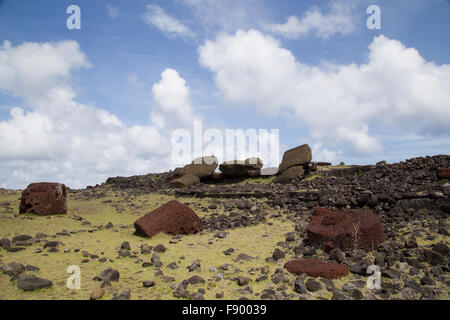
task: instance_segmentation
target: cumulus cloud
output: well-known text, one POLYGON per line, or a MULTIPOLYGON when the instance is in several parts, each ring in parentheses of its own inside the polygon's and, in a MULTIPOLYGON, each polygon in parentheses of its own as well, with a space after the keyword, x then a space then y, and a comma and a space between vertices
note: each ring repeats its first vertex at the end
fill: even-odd
POLYGON ((163 72, 161 81, 154 86, 154 96, 156 103, 151 114, 158 116, 159 121, 150 122, 146 125, 125 126, 115 115, 105 110, 77 102, 76 92, 70 87, 71 71, 90 65, 75 41, 63 41, 55 43, 25 43, 14 47, 7 41, 0 49, 0 73, 0 90, 6 94, 13 95, 27 102, 31 109, 26 111, 23 107, 11 107, 9 119, 0 122, 0 174, 3 187, 25 187, 29 182, 44 181, 61 181, 72 187, 79 187, 102 182, 109 176, 139 174, 171 169, 170 147, 170 130, 174 127, 187 125, 186 119, 174 115, 175 111, 187 112, 194 117, 189 101, 189 88, 175 70, 168 69, 163 72))
POLYGON ((0 89, 18 97, 24 97, 32 99, 40 97, 42 93, 57 85, 60 86, 68 81, 72 70, 90 66, 89 62, 76 41, 64 41, 53 43, 25 43, 14 48, 9 41, 4 41, 0 49, 0 89))
POLYGON ((369 46, 367 63, 361 64, 311 66, 296 59, 290 51, 282 47, 279 41, 256 30, 240 31, 232 35, 222 35, 213 41, 208 40, 199 49, 199 62, 213 72, 216 86, 228 101, 245 105, 250 105, 266 115, 275 116, 281 115, 300 126, 307 126, 311 137, 314 141, 321 142, 327 147, 342 148, 355 155, 364 155, 381 152, 383 148, 382 140, 370 132, 379 130, 386 134, 399 135, 407 133, 436 134, 450 134, 450 109, 447 104, 450 99, 450 65, 437 65, 424 59, 416 49, 406 47, 398 41, 382 36, 377 36, 369 46))
POLYGON ((195 118, 191 104, 190 97, 190 92, 184 79, 180 77, 176 70, 168 68, 161 75, 161 81, 153 85, 152 90, 155 103, 151 113, 151 120, 158 128, 167 129, 175 129, 181 126, 185 128, 192 126, 195 118))
POLYGON ((274 34, 280 35, 291 39, 295 39, 313 34, 318 37, 323 38, 327 38, 335 34, 341 34, 346 35, 352 33, 355 29, 356 22, 357 20, 353 12, 355 6, 354 2, 340 0, 340 1, 335 0, 335 1, 330 2, 330 11, 324 15, 319 7, 312 7, 299 18, 296 16, 289 16, 284 24, 270 24, 265 26, 266 30, 274 34))
POLYGON ((178 37, 182 38, 191 37, 195 37, 195 33, 190 30, 187 26, 177 19, 170 16, 160 7, 157 5, 147 5, 145 14, 142 17, 145 23, 152 26, 157 28, 169 37, 174 38, 178 37))

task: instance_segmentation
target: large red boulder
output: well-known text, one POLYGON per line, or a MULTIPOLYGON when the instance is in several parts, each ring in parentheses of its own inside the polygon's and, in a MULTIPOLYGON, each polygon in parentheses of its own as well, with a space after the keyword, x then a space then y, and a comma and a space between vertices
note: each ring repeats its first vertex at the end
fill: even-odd
POLYGON ((135 221, 134 225, 137 232, 151 237, 161 231, 172 235, 181 234, 192 234, 202 230, 203 225, 200 219, 192 209, 176 200, 172 200, 141 217, 135 221))
POLYGON ((298 276, 305 273, 312 277, 320 277, 328 279, 337 279, 341 277, 346 276, 349 272, 349 268, 345 265, 336 263, 324 262, 314 259, 304 259, 302 260, 291 260, 285 263, 284 267, 290 272, 298 276))
POLYGON ((63 214, 67 214, 67 208, 66 199, 67 195, 66 186, 60 183, 55 183, 42 182, 38 183, 31 183, 22 193, 19 211, 21 214, 26 213, 30 213, 37 214, 41 216, 63 214))
POLYGON ((450 180, 450 168, 438 168, 437 171, 437 177, 440 179, 446 179, 450 180))
POLYGON ((382 224, 380 217, 371 211, 367 210, 364 211, 348 209, 331 211, 325 208, 320 207, 316 207, 313 212, 312 220, 307 226, 308 240, 313 244, 321 246, 330 241, 334 246, 347 250, 359 248, 368 251, 374 249, 385 240, 385 237, 382 224))

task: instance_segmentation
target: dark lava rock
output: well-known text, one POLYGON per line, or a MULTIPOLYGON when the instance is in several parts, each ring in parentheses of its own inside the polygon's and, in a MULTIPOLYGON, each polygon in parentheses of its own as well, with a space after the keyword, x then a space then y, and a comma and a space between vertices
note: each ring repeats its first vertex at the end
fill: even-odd
POLYGON ((20 263, 12 262, 13 263, 6 264, 2 266, 2 272, 7 275, 14 277, 17 276, 25 271, 25 267, 20 263))
POLYGON ((439 253, 433 250, 429 250, 425 249, 423 252, 425 259, 429 264, 433 265, 437 265, 444 264, 444 260, 443 256, 439 253))
POLYGON ((165 246, 161 244, 159 244, 155 246, 153 250, 156 252, 160 253, 164 253, 167 250, 165 246))
POLYGON ((100 275, 98 276, 101 281, 118 281, 120 277, 120 272, 111 268, 108 268, 100 273, 100 275))
POLYGON ((127 241, 122 243, 120 248, 123 250, 131 250, 131 247, 129 242, 127 241))
POLYGON ((21 214, 28 213, 36 214, 41 216, 50 215, 66 214, 67 212, 66 198, 67 194, 66 187, 64 184, 56 183, 50 183, 43 182, 39 183, 31 183, 22 193, 19 211, 21 214))
POLYGON ((237 280, 238 285, 240 286, 244 286, 248 284, 250 280, 250 278, 246 277, 238 277, 237 280))
POLYGON ((24 276, 20 276, 17 283, 17 287, 25 291, 29 291, 33 290, 52 286, 52 282, 46 279, 35 277, 37 276, 31 275, 22 275, 24 276))
POLYGON ((273 259, 277 260, 281 259, 285 257, 285 253, 278 248, 275 248, 275 249, 272 256, 273 258, 273 259))
POLYGON ((143 287, 145 287, 146 288, 155 286, 155 282, 150 280, 147 280, 143 281, 143 287))
POLYGON ((32 239, 33 237, 29 235, 17 235, 19 236, 14 236, 12 239, 12 241, 13 243, 24 242, 32 239))
POLYGON ((204 284, 205 282, 205 280, 201 277, 197 275, 193 276, 187 279, 187 281, 188 283, 193 285, 200 284, 204 284))
POLYGON ((195 271, 198 270, 196 271, 201 271, 201 267, 200 260, 195 260, 192 264, 187 267, 190 273, 191 272, 195 271))
POLYGON ((59 245, 59 241, 47 241, 44 245, 43 249, 44 248, 48 248, 46 247, 54 248, 58 246, 59 245))
POLYGON ((444 256, 448 255, 449 253, 449 249, 447 245, 443 242, 438 242, 440 243, 436 243, 432 248, 432 250, 439 253, 444 256))
POLYGON ((322 289, 322 285, 318 282, 313 279, 308 279, 306 282, 306 287, 308 291, 314 292, 318 291, 322 289))
POLYGON ((9 239, 5 238, 4 238, 0 240, 0 247, 5 248, 3 249, 7 249, 11 248, 11 241, 9 239))
POLYGON ((300 294, 304 294, 308 292, 307 291, 304 281, 302 277, 297 277, 295 281, 294 282, 294 291, 300 294))
POLYGON ((294 232, 290 232, 286 234, 286 238, 285 238, 287 242, 290 242, 295 241, 296 235, 296 233, 294 232))
POLYGON ((230 255, 236 251, 232 248, 230 248, 225 250, 222 252, 226 255, 230 255))
POLYGON ((162 231, 163 232, 174 235, 179 234, 191 234, 202 230, 203 226, 201 220, 192 209, 176 200, 172 200, 142 217, 137 220, 134 224, 137 232, 151 237, 156 234, 162 231))

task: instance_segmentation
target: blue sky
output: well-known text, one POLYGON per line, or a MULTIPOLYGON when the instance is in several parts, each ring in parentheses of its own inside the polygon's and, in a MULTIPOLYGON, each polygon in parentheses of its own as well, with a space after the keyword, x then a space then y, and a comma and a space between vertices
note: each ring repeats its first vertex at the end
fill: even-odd
POLYGON ((168 170, 174 165, 170 160, 170 134, 177 127, 189 127, 194 119, 202 118, 206 127, 233 128, 280 129, 280 151, 308 142, 313 148, 313 160, 352 163, 372 163, 385 159, 392 162, 418 156, 448 153, 450 142, 450 45, 450 0, 431 0, 349 1, 345 0, 285 1, 235 1, 196 0, 122 1, 2 0, 0 7, 0 74, 0 113, 0 187, 21 188, 36 180, 61 181, 74 188, 102 182, 109 176, 138 174, 168 170), (366 28, 367 6, 377 4, 381 10, 381 31, 366 28), (81 8, 81 30, 68 30, 66 8, 74 3, 81 8), (59 63, 55 64, 44 57, 49 49, 59 63))

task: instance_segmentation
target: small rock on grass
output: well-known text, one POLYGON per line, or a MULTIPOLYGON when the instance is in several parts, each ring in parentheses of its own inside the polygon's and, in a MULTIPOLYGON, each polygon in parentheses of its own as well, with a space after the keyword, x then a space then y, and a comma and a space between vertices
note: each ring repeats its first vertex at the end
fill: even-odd
POLYGON ((109 268, 105 270, 97 277, 101 280, 104 281, 118 281, 120 277, 120 275, 119 271, 109 268))
POLYGON ((153 281, 149 280, 145 280, 144 282, 143 280, 143 287, 145 287, 146 288, 155 286, 156 283, 153 281))
POLYGON ((94 289, 93 290, 91 293, 90 298, 92 300, 97 300, 101 298, 102 298, 105 293, 104 289, 98 287, 94 289))
POLYGON ((272 259, 278 260, 284 258, 285 256, 284 252, 279 249, 280 248, 275 248, 275 249, 272 256, 274 258, 272 259))

